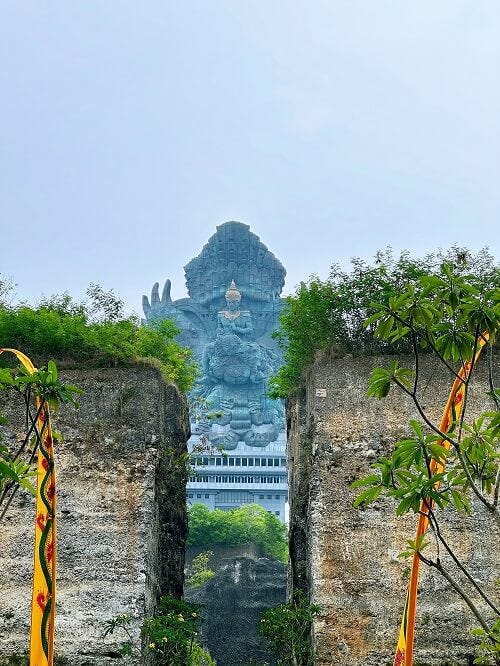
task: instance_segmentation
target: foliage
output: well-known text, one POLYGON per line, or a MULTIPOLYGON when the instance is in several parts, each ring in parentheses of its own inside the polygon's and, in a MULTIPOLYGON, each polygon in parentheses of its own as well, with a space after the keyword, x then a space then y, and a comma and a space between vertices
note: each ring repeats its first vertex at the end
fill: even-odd
POLYGON ((190 568, 190 573, 186 581, 187 585, 192 588, 199 588, 201 587, 215 576, 215 572, 211 569, 208 566, 209 561, 213 555, 213 551, 200 552, 196 557, 193 558, 190 568))
MULTIPOLYGON (((173 597, 167 596, 161 598, 159 610, 156 616, 145 618, 141 628, 141 633, 146 651, 155 655, 155 663, 167 666, 217 666, 210 654, 196 641, 197 633, 198 614, 195 606, 173 597)), ((141 651, 136 645, 131 629, 132 618, 130 614, 125 613, 105 622, 105 630, 102 637, 112 634, 116 631, 125 634, 126 640, 120 644, 120 655, 125 658, 130 657, 137 658, 141 651)))
POLYGON ((489 666, 493 664, 498 664, 499 651, 498 647, 500 644, 500 619, 497 619, 491 626, 489 632, 488 632, 481 628, 476 629, 471 633, 480 638, 479 655, 472 663, 484 666, 489 666), (490 640, 493 635, 494 641, 490 640))
POLYGON ((15 286, 11 278, 0 273, 0 306, 3 306, 7 304, 10 296, 15 286))
MULTIPOLYGON (((0 391, 12 394, 21 401, 24 412, 23 422, 27 425, 14 453, 0 440, 0 520, 4 517, 16 493, 21 489, 34 494, 33 480, 35 473, 33 465, 41 439, 40 427, 37 421, 38 411, 33 409, 33 401, 35 397, 46 400, 52 410, 57 410, 60 404, 71 404, 78 408, 77 395, 82 391, 73 385, 67 385, 60 382, 56 365, 53 361, 49 361, 47 367, 42 367, 32 374, 22 365, 12 369, 0 368, 0 391)), ((2 425, 6 423, 6 419, 2 417, 0 421, 2 425)), ((60 439, 60 435, 53 431, 53 436, 60 439)))
POLYGON ((90 305, 87 309, 91 316, 98 321, 118 321, 125 318, 124 311, 124 301, 113 293, 113 289, 107 292, 99 285, 91 282, 87 290, 87 294, 90 299, 90 305))
MULTIPOLYGON (((424 563, 436 569, 462 598, 480 623, 485 645, 478 663, 495 663, 493 655, 500 656, 498 632, 499 611, 459 559, 441 531, 439 510, 449 506, 460 512, 471 512, 471 492, 480 504, 498 519, 498 507, 500 482, 499 459, 500 418, 498 392, 494 385, 492 355, 500 320, 500 281, 479 283, 473 275, 464 275, 449 263, 444 262, 437 273, 421 276, 400 293, 373 305, 374 312, 367 320, 367 326, 375 326, 375 335, 380 339, 393 343, 407 342, 413 351, 414 368, 403 368, 395 359, 385 368, 374 368, 369 381, 368 396, 384 399, 394 385, 412 399, 420 418, 410 420, 410 436, 395 443, 390 455, 382 457, 373 464, 373 473, 352 485, 365 488, 355 501, 355 506, 365 506, 384 495, 397 499, 396 515, 424 512, 428 517, 432 540, 410 540, 402 557, 413 557, 415 553, 424 563), (431 352, 439 362, 441 372, 458 382, 462 389, 461 412, 456 410, 453 402, 449 424, 444 428, 429 418, 422 403, 421 351, 431 352), (476 354, 481 343, 485 343, 492 407, 497 408, 485 412, 472 421, 466 419, 469 387, 476 370, 476 354), (451 575, 446 558, 459 570, 457 576, 451 575), (433 542, 435 554, 430 556, 427 551, 433 542), (466 372, 467 362, 471 368, 466 372)), ((426 390, 433 392, 433 386, 426 385, 426 390)))
POLYGON ((312 662, 312 653, 310 637, 312 620, 321 610, 319 606, 308 603, 307 599, 302 595, 297 595, 292 602, 279 605, 264 612, 260 622, 260 633, 270 641, 278 661, 278 666, 309 666, 312 662))
POLYGON ((111 292, 106 292, 98 285, 91 284, 88 292, 90 303, 75 303, 69 294, 56 295, 44 300, 36 307, 22 305, 14 307, 0 303, 0 345, 22 349, 29 355, 36 359, 55 357, 61 360, 99 366, 111 366, 119 364, 130 364, 140 358, 156 359, 166 380, 177 383, 182 390, 190 390, 197 375, 197 368, 190 351, 181 347, 175 340, 178 331, 171 320, 156 322, 148 326, 142 326, 137 318, 123 316, 123 302, 111 292))
POLYGON ((128 639, 121 643, 119 650, 120 654, 123 657, 132 656, 137 653, 134 647, 134 642, 132 634, 130 630, 130 626, 132 619, 128 613, 125 613, 104 622, 105 630, 103 634, 103 638, 114 633, 116 631, 114 630, 124 632, 128 639))
POLYGON ((157 656, 159 664, 164 664, 170 666, 215 666, 215 662, 208 653, 199 644, 196 640, 197 632, 197 611, 195 606, 173 597, 162 597, 159 612, 155 617, 145 619, 142 629, 142 634, 146 642, 147 648, 157 656))
POLYGON ((224 545, 229 546, 252 542, 260 546, 263 552, 270 557, 286 563, 288 558, 287 532, 285 527, 276 516, 270 514, 261 506, 254 504, 247 504, 231 511, 211 510, 201 504, 196 504, 189 509, 189 528, 188 545, 195 546, 201 546, 224 545))
POLYGON ((14 460, 11 456, 7 447, 0 442, 0 507, 5 491, 16 485, 34 495, 36 491, 32 483, 35 472, 33 468, 24 461, 14 460))
POLYGON ((404 337, 394 339, 380 336, 374 336, 375 324, 365 325, 365 321, 371 312, 371 302, 386 305, 391 297, 396 296, 408 287, 417 285, 420 278, 428 274, 439 275, 439 266, 446 260, 453 264, 458 275, 471 274, 471 284, 483 292, 498 283, 500 271, 492 256, 485 249, 473 256, 467 249, 453 246, 447 253, 442 252, 419 259, 412 259, 406 251, 395 260, 390 249, 376 253, 374 264, 370 265, 360 259, 352 259, 350 272, 343 271, 338 265, 333 265, 328 279, 323 281, 317 277, 312 277, 307 284, 302 284, 293 296, 287 298, 287 304, 280 318, 281 328, 274 336, 285 350, 284 357, 285 363, 271 381, 271 393, 273 397, 283 398, 300 390, 302 375, 305 369, 313 360, 316 353, 321 350, 339 354, 368 355, 411 351, 411 341, 404 337))

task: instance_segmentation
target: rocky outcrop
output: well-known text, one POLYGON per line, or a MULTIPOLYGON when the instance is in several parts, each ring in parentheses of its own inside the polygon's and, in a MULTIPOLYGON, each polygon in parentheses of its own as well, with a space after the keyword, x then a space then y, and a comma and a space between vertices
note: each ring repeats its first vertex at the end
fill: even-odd
MULTIPOLYGON (((186 590, 186 599, 199 605, 201 618, 201 641, 215 659, 218 666, 239 666, 267 664, 271 666, 275 664, 265 639, 259 635, 259 626, 261 615, 265 610, 284 602, 286 594, 286 567, 282 563, 264 558, 234 556, 221 559, 214 577, 200 589, 186 590)), ((227 555, 231 555, 231 549, 227 549, 227 555)), ((218 557, 222 554, 219 548, 218 557)))
MULTIPOLYGON (((56 630, 56 652, 60 663, 75 666, 102 666, 116 662, 119 634, 103 639, 104 621, 125 612, 134 615, 133 632, 139 642, 138 629, 143 614, 153 614, 160 594, 182 594, 185 543, 187 532, 185 500, 186 464, 186 442, 189 436, 186 402, 175 386, 166 384, 156 369, 145 366, 121 369, 74 370, 64 372, 63 380, 80 386, 84 391, 78 412, 63 406, 55 424, 65 438, 55 451, 58 479, 58 587, 56 630)), ((33 498, 18 496, 0 529, 0 664, 23 663, 16 658, 27 652, 31 595, 34 506, 33 498)), ((23 426, 15 417, 13 406, 2 404, 0 410, 12 417, 4 435, 13 440, 23 426)))
MULTIPOLYGON (((408 419, 416 417, 413 405, 401 392, 394 391, 383 401, 366 398, 367 381, 372 367, 386 364, 387 359, 373 358, 318 359, 308 374, 304 396, 288 402, 288 449, 290 496, 290 522, 291 588, 306 590, 311 600, 323 609, 314 624, 313 638, 317 666, 381 666, 392 662, 405 596, 409 564, 398 558, 408 539, 413 537, 417 521, 414 515, 396 519, 393 504, 382 500, 361 511, 352 507, 356 492, 349 487, 352 481, 367 474, 370 463, 389 450, 392 443, 408 435, 408 419)), ((472 662, 476 644, 469 631, 475 624, 470 612, 440 575, 422 566, 418 611, 415 663, 424 666, 464 666, 472 662)), ((474 505, 472 515, 459 515, 451 509, 443 516, 445 534, 475 578, 495 595, 494 581, 498 574, 500 548, 491 517, 481 506, 474 505)), ((423 406, 432 419, 439 419, 451 385, 450 377, 444 377, 429 356, 423 361, 423 406)), ((470 386, 469 407, 471 416, 490 408, 486 371, 483 363, 476 381, 470 386)))

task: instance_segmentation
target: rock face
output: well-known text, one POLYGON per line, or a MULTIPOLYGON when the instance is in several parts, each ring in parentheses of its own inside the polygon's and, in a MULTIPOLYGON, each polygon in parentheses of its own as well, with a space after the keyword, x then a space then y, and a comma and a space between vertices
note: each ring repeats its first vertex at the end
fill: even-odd
MULTIPOLYGON (((142 615, 153 613, 159 596, 165 594, 181 595, 183 584, 184 552, 187 529, 185 502, 186 444, 189 434, 186 403, 175 386, 165 384, 157 370, 148 366, 123 369, 74 370, 61 373, 64 381, 78 385, 85 391, 78 412, 64 406, 55 424, 65 440, 56 448, 58 483, 58 559, 56 637, 57 663, 75 666, 102 666, 116 662, 118 644, 127 637, 115 634, 103 640, 104 621, 126 612, 135 616, 133 631, 139 642, 138 629, 142 615)), ((29 617, 31 594, 34 502, 29 496, 20 497, 13 503, 0 529, 0 664, 21 664, 20 656, 28 651, 29 617)), ((22 428, 11 405, 1 404, 0 412, 11 416, 5 436, 13 438, 22 428)))
MULTIPOLYGON (((417 417, 413 406, 400 392, 394 391, 383 401, 366 398, 367 381, 372 367, 386 365, 384 358, 317 360, 308 374, 305 395, 288 403, 288 456, 290 492, 290 586, 302 590, 323 609, 314 624, 313 638, 317 666, 391 666, 403 608, 410 564, 397 558, 416 529, 416 516, 395 518, 393 504, 381 500, 363 511, 352 508, 355 491, 350 489, 351 482, 367 474, 369 464, 389 450, 392 443, 408 435, 408 419, 417 417)), ((422 565, 418 610, 415 662, 421 666, 459 666, 471 664, 476 647, 469 630, 476 624, 468 609, 439 574, 422 565)), ((452 509, 443 515, 443 532, 473 576, 495 597, 494 581, 498 576, 500 545, 490 534, 497 534, 491 516, 480 506, 474 504, 471 516, 458 515, 452 509)), ((451 378, 441 376, 431 358, 423 358, 424 385, 433 388, 422 396, 425 410, 434 419, 439 419, 451 386, 451 378)), ((482 364, 469 393, 470 416, 493 407, 486 396, 488 390, 486 369, 482 364)), ((411 366, 410 359, 402 359, 402 365, 411 366)))
MULTIPOLYGON (((201 641, 215 659, 218 666, 245 666, 249 664, 274 666, 275 662, 270 653, 266 640, 259 635, 259 625, 261 614, 268 608, 285 602, 286 592, 286 568, 284 564, 267 559, 235 556, 221 560, 215 576, 199 590, 187 590, 185 599, 199 605, 201 617, 201 641)), ((228 549, 228 556, 232 549, 228 549)))

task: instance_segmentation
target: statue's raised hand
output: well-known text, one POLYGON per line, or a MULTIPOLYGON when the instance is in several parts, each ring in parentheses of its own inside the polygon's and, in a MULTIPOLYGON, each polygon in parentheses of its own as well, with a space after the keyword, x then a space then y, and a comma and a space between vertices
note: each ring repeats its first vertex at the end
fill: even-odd
POLYGON ((171 289, 171 281, 167 279, 163 288, 161 300, 159 294, 159 284, 158 282, 154 284, 151 292, 151 303, 146 295, 143 295, 143 310, 147 321, 156 320, 171 317, 177 311, 173 303, 170 293, 171 289))

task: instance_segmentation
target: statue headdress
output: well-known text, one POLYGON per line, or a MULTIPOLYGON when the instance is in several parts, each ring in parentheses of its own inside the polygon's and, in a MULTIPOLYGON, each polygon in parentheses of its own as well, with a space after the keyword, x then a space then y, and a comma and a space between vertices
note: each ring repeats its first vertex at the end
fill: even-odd
POLYGON ((241 294, 239 290, 237 288, 234 279, 233 279, 228 289, 225 294, 225 298, 228 300, 233 301, 240 301, 241 299, 241 294))

